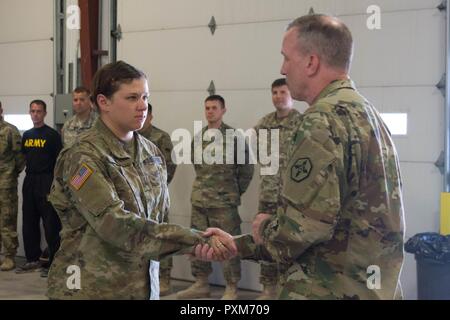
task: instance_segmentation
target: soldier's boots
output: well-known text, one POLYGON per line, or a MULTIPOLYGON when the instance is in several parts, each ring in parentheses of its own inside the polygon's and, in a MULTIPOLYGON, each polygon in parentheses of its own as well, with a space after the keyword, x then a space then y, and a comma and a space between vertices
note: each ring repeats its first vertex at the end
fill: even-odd
POLYGON ((161 274, 160 277, 159 281, 160 287, 160 296, 165 296, 171 294, 171 288, 170 279, 170 275, 165 275, 161 274))
POLYGON ((227 283, 224 294, 223 295, 221 299, 222 300, 237 300, 237 283, 227 283))
POLYGON ((182 300, 187 299, 193 299, 206 298, 210 297, 210 289, 208 279, 208 277, 199 277, 194 284, 193 284, 188 288, 177 293, 177 298, 182 300))
POLYGON ((276 285, 268 284, 269 285, 264 285, 264 288, 260 296, 257 297, 256 300, 273 300, 277 299, 277 294, 276 285))
POLYGON ((1 265, 0 266, 0 270, 3 271, 9 271, 14 269, 16 265, 15 266, 14 256, 6 256, 3 261, 1 265))

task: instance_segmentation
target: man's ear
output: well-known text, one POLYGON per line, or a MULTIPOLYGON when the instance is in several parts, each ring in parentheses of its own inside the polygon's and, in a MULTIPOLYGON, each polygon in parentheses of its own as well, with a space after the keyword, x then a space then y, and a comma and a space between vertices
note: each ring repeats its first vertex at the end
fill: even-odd
POLYGON ((310 54, 308 58, 307 73, 308 76, 312 76, 316 74, 319 70, 321 61, 320 62, 320 58, 316 55, 314 54, 310 54))

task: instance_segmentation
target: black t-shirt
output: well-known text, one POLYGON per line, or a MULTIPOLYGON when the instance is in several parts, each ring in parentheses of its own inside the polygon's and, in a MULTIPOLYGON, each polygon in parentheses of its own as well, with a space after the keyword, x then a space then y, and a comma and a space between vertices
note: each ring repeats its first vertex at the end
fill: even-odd
POLYGON ((53 174, 54 169, 58 155, 62 148, 62 143, 60 134, 55 130, 46 125, 39 128, 33 128, 24 132, 22 139, 22 151, 25 155, 26 159, 26 173, 33 174, 48 173, 53 174))

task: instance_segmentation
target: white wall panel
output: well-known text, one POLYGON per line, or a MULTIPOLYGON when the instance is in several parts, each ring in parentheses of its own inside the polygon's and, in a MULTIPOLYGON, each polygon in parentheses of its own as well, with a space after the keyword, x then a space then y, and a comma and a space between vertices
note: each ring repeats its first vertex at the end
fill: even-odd
POLYGON ((52 0, 41 0, 37 1, 31 0, 2 0, 0 3, 0 19, 2 27, 0 29, 0 43, 7 42, 16 42, 37 40, 50 39, 53 35, 53 23, 54 19, 53 2, 52 0))
POLYGON ((19 95, 23 94, 32 95, 38 95, 49 94, 53 92, 53 43, 50 41, 41 41, 37 42, 25 42, 10 44, 0 44, 0 50, 2 59, 0 59, 0 74, 4 75, 4 79, 0 80, 0 95, 19 95))
POLYGON ((213 15, 220 30, 224 24, 245 24, 251 22, 282 20, 288 21, 300 15, 307 13, 312 6, 318 12, 334 13, 335 9, 334 0, 308 0, 304 1, 292 0, 248 0, 244 1, 236 0, 198 0, 194 2, 178 0, 119 0, 118 7, 118 16, 124 32, 141 32, 150 30, 184 28, 196 28, 208 25, 213 15))
POLYGON ((280 35, 283 31, 284 25, 278 22, 261 25, 226 26, 213 37, 207 29, 179 29, 160 32, 134 33, 125 34, 123 39, 119 44, 119 52, 131 63, 137 64, 151 75, 157 75, 152 82, 152 89, 157 90, 169 90, 177 91, 207 89, 211 80, 214 80, 217 89, 266 88, 268 80, 278 76, 281 63, 281 44, 280 35), (264 68, 259 62, 263 61, 264 68), (257 53, 254 48, 258 48, 257 53), (142 60, 144 54, 146 58, 142 60))
MULTIPOLYGON (((406 224, 405 241, 417 233, 426 232, 439 232, 439 198, 443 183, 443 178, 438 169, 432 164, 408 163, 401 162, 401 168, 404 185, 403 195, 405 206, 405 220, 406 224)), ((417 299, 417 286, 416 263, 413 254, 405 253, 405 259, 401 277, 401 281, 405 299, 417 299)))
POLYGON ((367 8, 372 5, 376 5, 380 7, 381 13, 395 11, 405 11, 427 9, 435 9, 443 1, 439 0, 394 0, 396 1, 388 0, 379 0, 375 1, 371 0, 335 0, 335 11, 337 15, 367 14, 367 8))
POLYGON ((439 232, 439 227, 440 193, 443 185, 443 178, 438 169, 432 164, 408 163, 402 162, 401 168, 404 185, 404 194, 406 225, 406 237, 410 237, 419 232, 439 232))
POLYGON ((417 161, 434 163, 437 159, 443 149, 444 142, 444 138, 443 134, 444 130, 444 98, 438 89, 431 87, 387 87, 381 88, 365 87, 360 89, 367 99, 373 103, 379 112, 392 112, 407 113, 408 117, 408 121, 407 126, 408 132, 407 136, 394 136, 394 141, 401 161, 417 161), (424 133, 426 133, 426 139, 424 139, 424 133))
POLYGON ((248 0, 244 1, 236 0, 198 0, 194 3, 189 1, 175 0, 119 0, 119 20, 124 26, 123 32, 142 32, 150 30, 200 27, 208 24, 212 15, 215 17, 218 28, 225 24, 234 24, 282 20, 289 21, 300 15, 307 13, 312 6, 316 13, 334 14, 339 16, 356 15, 364 15, 368 18, 367 8, 374 4, 379 6, 382 14, 394 11, 405 11, 429 9, 434 9, 440 4, 442 0, 381 0, 375 2, 371 0, 308 0, 304 1, 292 0, 248 0))
POLYGON ((401 279, 401 283, 403 292, 403 296, 405 300, 417 300, 417 280, 416 265, 416 261, 413 255, 406 253, 400 279, 401 279))
POLYGON ((435 85, 440 79, 445 67, 443 38, 445 40, 445 15, 436 9, 426 10, 386 13, 382 14, 382 26, 380 30, 369 30, 366 26, 367 17, 362 15, 354 16, 345 16, 341 18, 348 26, 353 34, 355 49, 353 62, 351 70, 351 76, 359 86, 414 86, 435 85))

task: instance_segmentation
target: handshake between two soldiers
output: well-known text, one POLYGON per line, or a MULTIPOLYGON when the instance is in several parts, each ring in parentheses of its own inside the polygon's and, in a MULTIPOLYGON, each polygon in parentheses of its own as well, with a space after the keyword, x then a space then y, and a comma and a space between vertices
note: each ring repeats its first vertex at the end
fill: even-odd
MULTIPOLYGON (((191 256, 202 261, 221 261, 228 260, 237 256, 238 254, 238 249, 234 237, 228 233, 218 228, 209 228, 203 233, 203 237, 208 238, 207 244, 198 244, 195 248, 191 256)), ((274 216, 264 213, 258 213, 252 223, 252 234, 253 240, 258 246, 263 244, 261 233, 262 232, 261 227, 267 219, 269 219, 274 216)))

